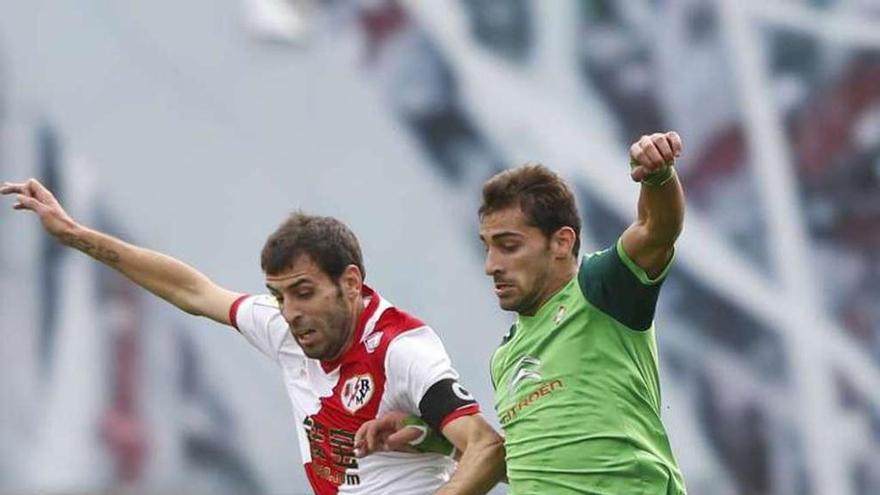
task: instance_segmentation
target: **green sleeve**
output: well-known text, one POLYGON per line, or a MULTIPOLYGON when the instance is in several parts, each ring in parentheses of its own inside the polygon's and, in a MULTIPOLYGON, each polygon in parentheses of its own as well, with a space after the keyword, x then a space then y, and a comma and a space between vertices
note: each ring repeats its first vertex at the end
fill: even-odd
POLYGON ((632 329, 643 331, 651 327, 654 317, 658 295, 663 281, 672 264, 672 259, 657 278, 651 279, 644 270, 639 267, 631 260, 622 247, 622 243, 619 239, 615 246, 588 256, 584 258, 579 269, 578 280, 583 295, 591 304, 620 323, 632 329))
POLYGON ((414 441, 410 442, 410 446, 422 453, 436 453, 448 456, 453 456, 456 450, 453 444, 441 434, 432 429, 421 417, 409 416, 403 420, 404 426, 414 427, 421 431, 422 435, 414 441))

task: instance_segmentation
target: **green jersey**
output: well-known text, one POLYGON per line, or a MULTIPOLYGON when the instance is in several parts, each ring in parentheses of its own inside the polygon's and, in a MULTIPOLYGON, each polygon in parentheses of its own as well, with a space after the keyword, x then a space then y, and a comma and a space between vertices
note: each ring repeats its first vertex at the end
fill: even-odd
POLYGON ((653 280, 626 255, 619 240, 616 246, 583 258, 577 275, 532 316, 520 316, 491 359, 491 374, 496 393, 495 407, 506 436, 507 466, 511 495, 573 494, 612 495, 679 495, 687 492, 661 420, 657 355, 653 318, 660 285, 668 269, 653 280))

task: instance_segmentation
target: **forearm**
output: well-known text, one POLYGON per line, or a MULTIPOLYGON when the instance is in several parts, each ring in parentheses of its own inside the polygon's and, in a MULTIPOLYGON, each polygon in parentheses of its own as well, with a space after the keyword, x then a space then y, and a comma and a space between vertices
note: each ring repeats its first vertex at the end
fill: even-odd
POLYGON ((111 236, 80 225, 75 225, 57 236, 60 243, 76 249, 117 270, 138 285, 186 312, 191 314, 202 315, 197 299, 205 286, 212 283, 207 277, 186 264, 166 255, 130 244, 111 236))
POLYGON ((34 178, 21 183, 3 183, 0 187, 0 195, 14 195, 17 201, 13 209, 31 211, 38 216, 45 230, 65 245, 72 247, 117 270, 142 287, 188 313, 205 316, 222 323, 230 323, 229 309, 239 295, 216 285, 202 274, 185 264, 170 257, 126 243, 111 236, 87 228, 75 222, 64 210, 51 191, 34 178))
POLYGON ((677 175, 673 172, 672 178, 667 182, 661 185, 642 184, 638 205, 638 222, 643 228, 646 243, 658 248, 667 247, 671 249, 682 229, 685 211, 683 190, 677 175))
POLYGON ((485 494, 505 478, 505 455, 503 440, 499 437, 495 436, 478 442, 473 442, 466 447, 458 463, 458 467, 449 482, 438 491, 436 495, 456 495, 485 494))

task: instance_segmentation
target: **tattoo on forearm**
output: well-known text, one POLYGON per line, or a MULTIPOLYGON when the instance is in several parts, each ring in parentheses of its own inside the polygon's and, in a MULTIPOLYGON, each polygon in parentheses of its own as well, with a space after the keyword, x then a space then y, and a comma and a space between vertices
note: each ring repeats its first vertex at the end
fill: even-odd
POLYGON ((79 250, 100 261, 111 264, 114 264, 120 261, 120 255, 114 250, 97 245, 85 239, 78 238, 75 234, 65 234, 60 237, 62 243, 79 250))

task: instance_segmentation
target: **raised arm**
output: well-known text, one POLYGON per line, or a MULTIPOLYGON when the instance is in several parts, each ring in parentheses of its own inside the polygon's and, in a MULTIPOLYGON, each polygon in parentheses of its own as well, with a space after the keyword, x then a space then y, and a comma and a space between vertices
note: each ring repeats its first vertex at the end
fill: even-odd
POLYGON ((627 255, 652 278, 660 275, 673 255, 673 246, 682 228, 684 216, 684 197, 682 187, 673 167, 675 158, 679 156, 682 150, 682 141, 675 131, 644 136, 631 146, 630 151, 632 170, 631 175, 634 180, 642 184, 638 205, 638 219, 626 229, 621 238, 623 248, 627 255))
POLYGON ((76 249, 117 270, 137 284, 154 294, 190 314, 207 317, 220 323, 229 324, 229 311, 238 294, 217 285, 201 273, 182 262, 166 255, 130 244, 108 235, 88 228, 75 222, 65 211, 51 192, 34 178, 22 183, 4 183, 0 188, 0 195, 15 195, 17 203, 12 207, 17 210, 30 210, 38 216, 45 230, 52 235, 62 244, 76 249))

